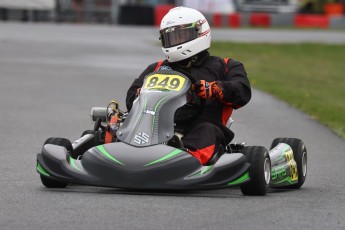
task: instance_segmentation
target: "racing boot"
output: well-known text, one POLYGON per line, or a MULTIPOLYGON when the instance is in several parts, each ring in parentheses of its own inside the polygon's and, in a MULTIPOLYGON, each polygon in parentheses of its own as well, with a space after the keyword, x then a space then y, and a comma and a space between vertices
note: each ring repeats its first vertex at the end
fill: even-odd
POLYGON ((221 145, 220 144, 217 150, 216 148, 215 150, 214 145, 201 149, 197 150, 193 150, 189 149, 186 151, 195 157, 199 160, 201 164, 206 166, 215 164, 218 160, 224 153, 224 147, 221 145))
POLYGON ((224 148, 221 144, 218 149, 218 151, 215 151, 211 158, 203 165, 214 165, 224 153, 224 148))
POLYGON ((181 149, 185 148, 184 147, 183 143, 179 136, 175 135, 167 142, 167 145, 175 148, 181 149))

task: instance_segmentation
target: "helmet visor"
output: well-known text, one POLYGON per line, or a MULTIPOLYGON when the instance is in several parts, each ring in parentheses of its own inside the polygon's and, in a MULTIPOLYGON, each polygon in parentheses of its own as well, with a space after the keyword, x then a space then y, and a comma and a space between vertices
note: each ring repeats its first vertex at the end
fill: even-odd
POLYGON ((160 30, 160 39, 164 48, 167 48, 179 45, 190 41, 196 39, 199 35, 200 24, 198 23, 190 23, 192 24, 187 24, 174 26, 166 28, 162 30, 160 30))

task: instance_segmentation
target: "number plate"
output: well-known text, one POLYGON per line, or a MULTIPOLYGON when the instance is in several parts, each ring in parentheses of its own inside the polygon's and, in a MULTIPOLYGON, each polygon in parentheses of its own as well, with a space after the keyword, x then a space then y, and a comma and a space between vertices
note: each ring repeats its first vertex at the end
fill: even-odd
POLYGON ((143 88, 147 89, 168 90, 180 91, 182 88, 185 82, 185 78, 178 75, 169 75, 159 74, 155 74, 148 77, 147 78, 145 84, 143 88))

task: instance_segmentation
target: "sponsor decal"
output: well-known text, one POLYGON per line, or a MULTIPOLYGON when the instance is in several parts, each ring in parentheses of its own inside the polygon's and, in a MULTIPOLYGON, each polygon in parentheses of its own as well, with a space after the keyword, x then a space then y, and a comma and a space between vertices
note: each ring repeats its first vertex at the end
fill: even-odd
POLYGON ((141 145, 141 144, 145 144, 148 143, 149 139, 149 135, 143 132, 139 132, 141 133, 136 134, 134 140, 135 143, 141 145))
POLYGON ((272 176, 272 180, 276 180, 278 178, 282 178, 286 176, 287 175, 286 173, 286 169, 284 165, 283 166, 279 166, 272 168, 271 174, 272 176))
POLYGON ((144 110, 143 113, 146 114, 152 114, 150 115, 155 116, 155 111, 149 110, 144 110))
POLYGON ((160 70, 164 71, 164 70, 168 71, 172 70, 172 68, 168 66, 160 66, 158 70, 160 70))
POLYGON ((289 149, 291 150, 284 153, 288 162, 290 168, 291 180, 294 181, 298 180, 298 178, 297 165, 293 155, 292 149, 289 149))

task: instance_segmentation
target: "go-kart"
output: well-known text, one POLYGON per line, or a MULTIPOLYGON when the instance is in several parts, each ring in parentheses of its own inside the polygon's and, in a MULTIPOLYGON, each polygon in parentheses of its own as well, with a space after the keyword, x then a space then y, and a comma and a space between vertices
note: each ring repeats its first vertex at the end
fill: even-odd
POLYGON ((84 132, 79 139, 72 143, 64 138, 49 138, 43 146, 41 153, 37 153, 37 163, 36 167, 42 182, 47 188, 55 188, 66 187, 69 183, 96 186, 127 189, 152 190, 176 190, 215 189, 239 186, 244 195, 265 195, 269 187, 297 189, 301 187, 305 181, 307 170, 307 149, 301 140, 293 138, 277 138, 273 141, 269 152, 265 147, 257 146, 248 146, 244 143, 230 143, 224 147, 225 151, 216 153, 207 165, 203 165, 181 145, 181 135, 176 132, 174 125, 175 112, 181 107, 189 103, 192 85, 194 79, 187 74, 169 70, 160 70, 146 76, 139 96, 135 99, 131 111, 127 114, 119 110, 117 102, 105 108, 93 108, 91 114, 95 124, 94 130, 84 132))

